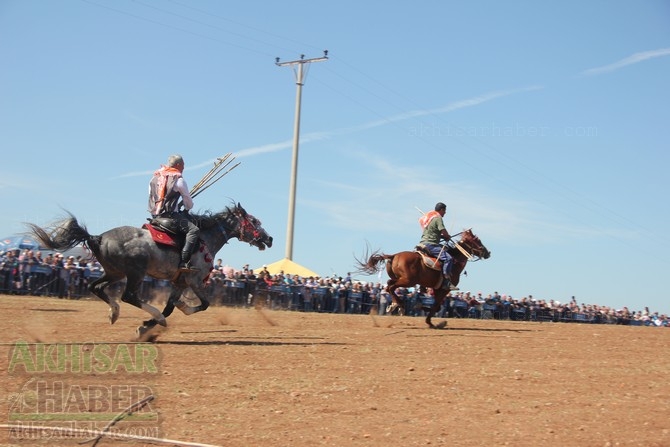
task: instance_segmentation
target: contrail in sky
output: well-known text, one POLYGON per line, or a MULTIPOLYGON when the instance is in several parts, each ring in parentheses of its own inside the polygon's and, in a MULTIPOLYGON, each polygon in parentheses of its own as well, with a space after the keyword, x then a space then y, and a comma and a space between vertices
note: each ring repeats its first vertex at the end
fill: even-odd
POLYGON ((640 52, 634 54, 612 64, 585 70, 580 74, 584 76, 591 76, 614 71, 626 66, 636 64, 654 58, 666 56, 670 56, 670 48, 662 48, 662 49, 640 52))
MULTIPOLYGON (((448 113, 465 108, 472 107, 497 99, 519 93, 541 89, 541 86, 531 86, 518 89, 496 91, 471 98, 453 102, 439 108, 411 111, 372 121, 355 126, 328 131, 312 132, 300 136, 300 144, 327 139, 337 135, 349 134, 415 118, 432 115, 448 113)), ((273 143, 244 149, 234 152, 235 157, 245 157, 284 150, 292 147, 294 141, 288 140, 283 142, 273 143)), ((116 178, 122 178, 151 175, 155 170, 149 171, 138 171, 121 174, 116 178)), ((208 166, 215 162, 215 158, 192 166, 188 166, 185 170, 193 170, 208 166)))

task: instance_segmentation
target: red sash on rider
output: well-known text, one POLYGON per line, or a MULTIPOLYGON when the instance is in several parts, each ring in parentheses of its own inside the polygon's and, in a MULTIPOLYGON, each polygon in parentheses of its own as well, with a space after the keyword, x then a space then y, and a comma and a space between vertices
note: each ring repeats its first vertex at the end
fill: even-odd
POLYGON ((435 211, 430 211, 419 218, 419 223, 421 227, 421 228, 425 230, 426 228, 433 219, 440 216, 439 212, 435 211))

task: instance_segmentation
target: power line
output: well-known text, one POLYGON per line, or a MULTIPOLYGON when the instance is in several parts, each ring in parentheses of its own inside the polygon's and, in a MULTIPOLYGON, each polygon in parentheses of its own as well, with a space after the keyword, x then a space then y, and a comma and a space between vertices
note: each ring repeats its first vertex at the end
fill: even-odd
MULTIPOLYGON (((209 36, 172 25, 153 19, 122 10, 97 3, 90 0, 80 0, 86 3, 124 15, 128 16, 157 25, 184 33, 199 37, 252 52, 260 54, 264 56, 272 57, 272 55, 246 46, 209 36)), ((171 14, 201 24, 213 27, 223 31, 227 31, 220 28, 192 19, 176 14, 148 5, 138 2, 145 6, 171 14)))

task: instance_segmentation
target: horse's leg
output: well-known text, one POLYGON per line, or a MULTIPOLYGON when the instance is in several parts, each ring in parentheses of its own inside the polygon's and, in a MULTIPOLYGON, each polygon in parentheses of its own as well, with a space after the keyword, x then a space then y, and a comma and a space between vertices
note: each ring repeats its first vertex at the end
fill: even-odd
POLYGON ((404 299, 398 298, 395 292, 399 287, 411 287, 415 284, 410 281, 409 278, 404 277, 400 277, 393 280, 388 280, 388 291, 392 298, 392 302, 393 310, 397 308, 400 315, 404 315, 406 310, 406 303, 404 299))
POLYGON ((395 279, 389 279, 387 283, 387 291, 391 297, 392 302, 387 308, 387 314, 394 315, 404 310, 399 301, 395 292, 397 288, 396 281, 395 279))
MULTIPOLYGON (((160 322, 154 318, 144 321, 142 325, 137 328, 138 341, 147 341, 152 342, 156 340, 160 333, 156 327, 156 325, 160 322)), ((175 303, 179 300, 183 292, 184 288, 174 286, 174 283, 165 306, 161 314, 166 319, 171 315, 175 307, 175 303)))
POLYGON ((405 310, 404 309, 399 302, 399 301, 395 292, 398 286, 396 284, 397 278, 393 271, 392 264, 393 258, 389 258, 391 259, 386 259, 386 271, 389 278, 387 282, 387 291, 391 297, 391 304, 388 305, 386 311, 388 314, 393 315, 405 310))
POLYGON ((151 315, 156 322, 162 326, 166 326, 166 320, 162 313, 157 309, 155 307, 141 301, 139 298, 137 293, 143 280, 143 275, 138 275, 134 273, 128 275, 126 285, 122 295, 122 301, 133 305, 143 310, 151 315))
POLYGON ((173 286, 165 306, 162 312, 163 316, 166 318, 170 316, 174 310, 176 304, 182 295, 184 290, 183 288, 178 288, 173 286))
MULTIPOLYGON (((184 289, 182 288, 178 288, 173 286, 165 306, 162 312, 163 317, 166 319, 171 315, 175 307, 175 303, 178 301, 182 294, 184 289)), ((152 318, 143 322, 143 326, 146 328, 150 328, 158 324, 157 320, 152 318)))
POLYGON ((123 275, 115 275, 106 272, 105 274, 96 280, 89 284, 88 288, 90 292, 104 301, 108 304, 110 308, 109 315, 110 323, 113 324, 117 321, 120 313, 120 307, 116 300, 107 295, 104 289, 110 284, 122 279, 123 275))
POLYGON ((203 283, 201 278, 196 277, 194 281, 187 280, 187 282, 190 287, 199 299, 200 300, 200 304, 196 306, 189 306, 187 303, 180 299, 175 302, 175 306, 180 310, 186 315, 192 315, 193 313, 200 312, 206 310, 209 306, 209 302, 207 299, 206 289, 202 285, 203 283))
POLYGON ((441 307, 447 293, 444 289, 440 289, 435 291, 435 300, 433 304, 427 313, 425 321, 428 326, 433 329, 438 328, 442 328, 446 325, 446 321, 442 323, 438 324, 438 326, 433 325, 431 319, 437 312, 441 307))

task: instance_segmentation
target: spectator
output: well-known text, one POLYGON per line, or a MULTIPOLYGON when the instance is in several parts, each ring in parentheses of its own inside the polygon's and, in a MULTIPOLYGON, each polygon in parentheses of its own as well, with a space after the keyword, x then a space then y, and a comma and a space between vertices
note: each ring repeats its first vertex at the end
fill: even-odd
POLYGON ((8 250, 3 256, 0 264, 2 272, 2 289, 8 293, 13 294, 17 293, 16 290, 16 279, 18 275, 18 261, 13 250, 8 250))
POLYGON ((77 269, 74 256, 69 256, 62 264, 60 267, 60 277, 59 298, 74 298, 74 292, 73 287, 77 278, 77 269))
POLYGON ((378 315, 386 315, 387 309, 390 305, 392 301, 389 293, 387 289, 387 286, 383 286, 380 291, 379 306, 378 315))

